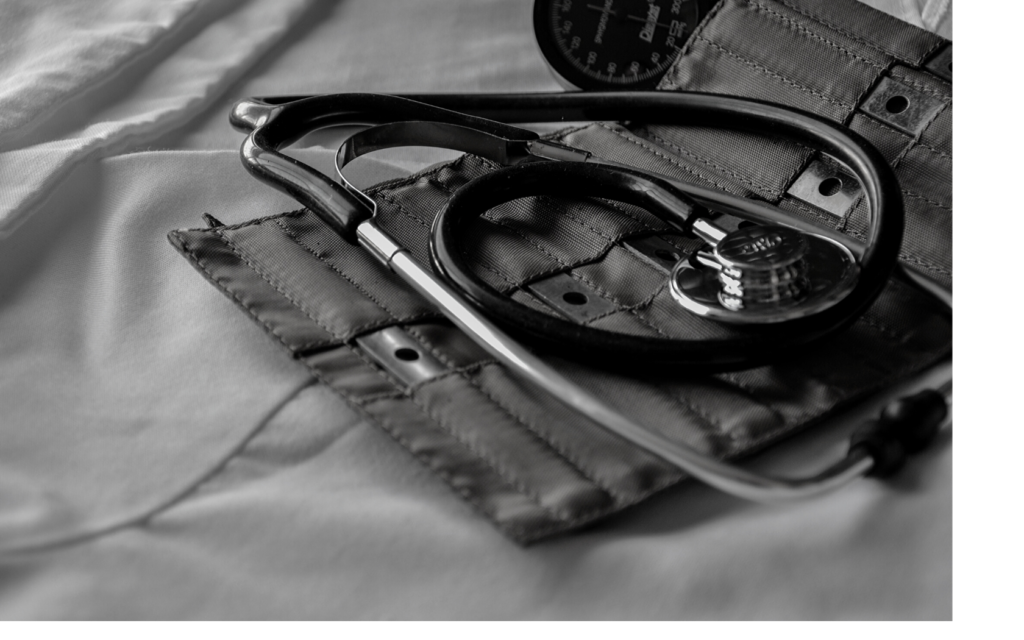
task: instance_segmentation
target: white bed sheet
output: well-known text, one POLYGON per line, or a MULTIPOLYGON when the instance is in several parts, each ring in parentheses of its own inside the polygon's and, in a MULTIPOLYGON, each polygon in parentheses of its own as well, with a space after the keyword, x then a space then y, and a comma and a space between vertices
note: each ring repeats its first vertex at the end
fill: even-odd
MULTIPOLYGON (((308 374, 178 256, 164 238, 169 229, 199 225, 202 211, 230 223, 294 208, 288 198, 252 181, 237 161, 240 136, 226 125, 226 110, 241 96, 338 91, 556 91, 533 42, 527 0, 343 0, 339 2, 217 0, 199 5, 180 3, 155 12, 107 14, 108 24, 120 24, 103 55, 73 78, 41 74, 27 79, 51 90, 47 98, 0 90, 0 100, 27 107, 0 122, 0 232, 0 365, 0 618, 38 618, 939 618, 951 617, 952 462, 949 435, 889 487, 866 481, 826 499, 783 508, 745 504, 688 482, 587 531, 523 549, 512 544, 383 433, 359 419, 335 396, 310 382, 308 374)), ((811 433, 755 463, 795 471, 842 450, 835 440, 811 433)), ((905 1, 888 6, 896 14, 910 9, 927 27, 952 28, 935 3, 905 1)), ((362 180, 376 181, 411 167, 397 158, 363 163, 362 180)), ((44 69, 34 39, 25 39, 22 56, 1 70, 44 69)), ((315 137, 298 154, 319 166, 329 165, 332 152, 315 137)), ((105 11, 141 10, 139 4, 110 2, 105 11)), ((420 163, 442 158, 425 152, 420 163)))

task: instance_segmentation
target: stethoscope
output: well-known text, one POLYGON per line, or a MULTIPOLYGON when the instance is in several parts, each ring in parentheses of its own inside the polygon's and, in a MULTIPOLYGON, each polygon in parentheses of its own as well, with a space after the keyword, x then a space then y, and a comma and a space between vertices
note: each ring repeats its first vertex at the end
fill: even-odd
POLYGON ((880 153, 856 134, 812 115, 768 103, 725 96, 679 92, 588 93, 400 96, 357 94, 251 99, 239 102, 232 111, 231 124, 249 134, 241 149, 243 165, 258 179, 293 196, 347 241, 361 246, 443 312, 445 316, 498 360, 589 419, 710 485, 737 496, 763 502, 789 501, 827 493, 862 475, 886 476, 899 469, 907 456, 924 448, 947 418, 952 383, 895 400, 880 415, 854 432, 847 456, 814 477, 791 479, 769 478, 708 457, 640 425, 576 385, 522 344, 582 360, 652 367, 685 367, 695 372, 734 370, 766 364, 849 326, 873 303, 890 277, 898 277, 930 293, 952 314, 951 293, 898 261, 904 221, 901 190, 892 171, 880 153), (527 196, 584 196, 635 204, 703 242, 701 248, 677 260, 668 279, 673 298, 689 312, 738 328, 725 338, 678 340, 623 335, 579 324, 526 307, 495 290, 472 271, 459 248, 458 230, 474 217, 504 203, 527 196), (544 138, 511 122, 629 120, 774 134, 812 145, 842 162, 860 181, 868 207, 870 228, 866 243, 804 222, 770 205, 636 169, 544 138), (343 170, 350 161, 370 152, 404 146, 440 147, 478 155, 502 167, 460 187, 436 215, 429 240, 433 273, 423 267, 375 222, 376 202, 345 179, 343 170), (347 139, 337 153, 338 181, 280 153, 280 149, 321 127, 371 125, 347 139), (715 212, 724 212, 754 223, 729 231, 715 224, 715 212))

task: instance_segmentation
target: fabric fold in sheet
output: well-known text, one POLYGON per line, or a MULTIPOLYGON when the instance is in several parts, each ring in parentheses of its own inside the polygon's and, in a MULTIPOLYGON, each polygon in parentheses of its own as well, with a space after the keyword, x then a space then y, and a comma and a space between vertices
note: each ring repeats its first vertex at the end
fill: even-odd
POLYGON ((12 140, 44 125, 58 109, 81 98, 83 93, 94 91, 114 78, 140 56, 145 56, 174 33, 188 30, 200 4, 197 0, 179 0, 152 4, 120 1, 106 2, 13 2, 0 5, 0 76, 5 80, 0 87, 0 144, 9 148, 12 140))
MULTIPOLYGON (((307 371, 186 263, 165 240, 168 230, 201 225, 204 211, 231 225, 297 208, 293 200, 253 181, 237 161, 241 136, 225 123, 232 102, 247 96, 342 91, 558 91, 537 51, 530 25, 530 3, 497 0, 345 0, 322 2, 209 0, 193 4, 132 3, 131 10, 168 17, 117 63, 96 74, 95 90, 71 88, 0 141, 0 212, 0 352, 0 547, 44 551, 0 555, 0 619, 52 618, 609 619, 947 618, 951 617, 952 455, 949 432, 891 483, 859 482, 825 499, 778 509, 734 500, 694 482, 681 483, 603 524, 524 549, 502 536, 431 471, 322 384, 305 388, 307 371), (176 96, 152 77, 202 37, 216 55, 200 60, 205 74, 218 61, 246 59, 224 79, 178 78, 174 91, 198 89, 190 104, 151 114, 143 125, 82 146, 81 132, 150 109, 176 96), (260 11, 288 19, 263 23, 262 53, 246 53, 232 36, 232 22, 260 11), (26 199, 15 183, 26 175, 7 152, 35 148, 49 187, 26 199)), ((846 451, 833 433, 813 429, 745 463, 770 473, 812 473, 846 451)), ((403 153, 393 167, 369 158, 352 165, 367 186, 451 157, 403 153)), ((912 154, 946 153, 950 129, 931 127, 912 154)), ((33 23, 26 14, 19 30, 44 31, 51 42, 75 36, 66 22, 33 23)), ((330 172, 334 153, 291 149, 289 154, 330 172)), ((112 1, 62 2, 67 11, 103 12, 112 1)), ((487 364, 477 380, 489 389, 504 384, 499 368, 487 364)), ((616 484, 630 469, 588 469, 603 484, 616 484)), ((3 6, 34 12, 45 2, 13 0, 3 6)), ((873 120, 855 116, 855 125, 889 139, 873 120)), ((923 0, 870 0, 872 5, 923 5, 923 0)), ((0 64, 8 61, 13 39, 0 39, 0 64)), ((741 421, 727 421, 720 427, 745 439, 741 421)), ((789 397, 783 384, 769 390, 773 403, 789 397)), ((311 136, 297 146, 326 145, 326 136, 311 136)), ((891 148, 893 159, 907 147, 902 139, 891 148)), ((427 340, 442 339, 419 324, 427 340)))
MULTIPOLYGON (((78 167, 53 194, 44 211, 21 226, 0 253, 0 297, 5 303, 0 319, 0 404, 3 408, 0 431, 0 553, 57 546, 129 523, 174 499, 214 471, 309 378, 305 370, 262 339, 262 333, 185 264, 164 240, 167 228, 191 225, 210 202, 233 202, 240 209, 218 207, 218 216, 240 218, 254 209, 288 207, 287 196, 253 190, 233 151, 129 154, 78 167), (229 179, 208 180, 211 171, 229 179)), ((332 425, 356 419, 339 401, 332 425)))
MULTIPOLYGON (((7 72, 17 79, 17 95, 0 94, 0 107, 10 101, 13 113, 0 121, 0 152, 0 181, 6 186, 0 194, 0 238, 10 234, 78 163, 140 146, 192 118, 251 67, 269 48, 280 40, 314 0, 256 0, 244 4, 225 0, 208 2, 187 12, 188 7, 134 14, 112 3, 89 19, 88 24, 100 24, 109 18, 122 26, 111 37, 96 37, 83 27, 82 50, 70 44, 63 55, 50 57, 30 52, 15 58, 7 72), (169 48, 158 55, 146 56, 146 45, 169 48), (77 73, 69 58, 85 59, 77 73), (45 134, 38 128, 49 115, 45 134), (18 135, 24 135, 23 146, 18 144, 18 135), (157 42, 164 33, 168 42, 157 42)), ((4 32, 28 23, 40 29, 44 16, 27 15, 0 28, 4 32)), ((23 7, 26 11, 48 11, 47 2, 23 7)), ((85 17, 69 10, 64 13, 85 21, 85 17)))

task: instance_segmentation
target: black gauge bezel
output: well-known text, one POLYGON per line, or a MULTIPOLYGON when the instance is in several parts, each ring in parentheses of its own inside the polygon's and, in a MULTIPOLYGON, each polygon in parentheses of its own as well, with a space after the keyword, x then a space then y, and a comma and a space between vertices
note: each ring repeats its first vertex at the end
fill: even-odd
MULTIPOLYGON (((533 10, 533 24, 535 37, 545 61, 558 78, 572 87, 587 91, 654 90, 665 75, 663 73, 647 79, 629 83, 604 81, 586 74, 567 59, 558 44, 549 24, 551 6, 561 0, 535 0, 533 10)), ((699 18, 697 24, 701 22, 717 0, 693 0, 697 5, 699 18)), ((692 34, 692 30, 687 36, 687 41, 692 34)), ((680 51, 686 46, 684 41, 680 51)), ((671 62, 666 69, 671 67, 671 62)))

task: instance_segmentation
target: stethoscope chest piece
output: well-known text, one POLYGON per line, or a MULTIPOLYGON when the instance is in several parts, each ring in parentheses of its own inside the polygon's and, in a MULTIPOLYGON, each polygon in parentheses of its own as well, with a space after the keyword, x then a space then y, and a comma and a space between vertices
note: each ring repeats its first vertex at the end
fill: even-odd
MULTIPOLYGON (((761 366, 848 326, 874 302, 897 266, 904 224, 901 188, 885 157, 859 137, 818 118, 773 105, 725 96, 667 92, 636 94, 572 94, 512 96, 426 96, 428 104, 402 97, 360 94, 242 101, 232 112, 232 123, 250 133, 242 147, 243 162, 256 177, 295 197, 345 240, 358 244, 432 304, 496 360, 594 423, 702 480, 738 496, 767 501, 787 501, 828 492, 863 474, 891 474, 908 454, 922 449, 948 415, 944 394, 932 391, 901 399, 855 435, 848 456, 815 476, 796 479, 768 478, 710 458, 666 434, 632 420, 549 365, 545 355, 567 355, 617 372, 640 365, 646 377, 654 366, 668 365, 698 374, 761 366), (522 303, 495 288, 475 272, 457 232, 462 225, 507 202, 532 196, 602 198, 644 208, 680 232, 703 240, 703 244, 675 265, 670 274, 670 291, 676 301, 700 317, 736 324, 776 324, 771 330, 725 332, 722 337, 668 338, 617 332, 564 319, 522 303), (863 243, 805 222, 763 203, 638 170, 479 116, 497 112, 524 121, 603 119, 686 124, 791 135, 826 149, 851 170, 864 188, 869 230, 863 243), (431 273, 376 222, 376 201, 343 178, 340 184, 278 151, 310 130, 334 124, 377 123, 339 151, 338 169, 363 153, 399 146, 438 146, 473 153, 504 166, 474 177, 455 190, 436 214, 430 233, 431 273), (754 223, 731 231, 717 225, 722 213, 754 223), (532 341, 544 358, 512 337, 512 332, 532 341), (447 110, 443 105, 472 108, 478 116, 447 110), (813 322, 779 323, 818 315, 813 322)), ((551 6, 566 14, 569 6, 610 20, 622 10, 564 2, 551 6)), ((902 276, 934 293, 937 288, 901 268, 902 276)), ((935 293, 950 311, 949 295, 935 293)))
POLYGON ((675 300, 693 314, 729 324, 771 324, 807 317, 825 310, 843 299, 855 286, 859 270, 855 258, 848 248, 830 239, 777 225, 750 225, 709 240, 709 244, 679 261, 670 275, 670 290, 675 300))

